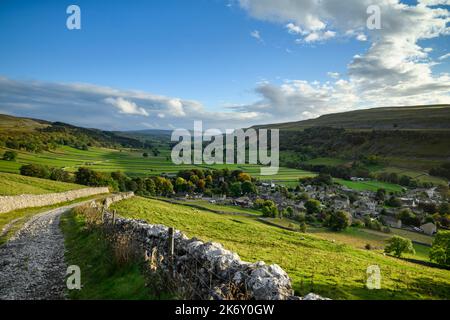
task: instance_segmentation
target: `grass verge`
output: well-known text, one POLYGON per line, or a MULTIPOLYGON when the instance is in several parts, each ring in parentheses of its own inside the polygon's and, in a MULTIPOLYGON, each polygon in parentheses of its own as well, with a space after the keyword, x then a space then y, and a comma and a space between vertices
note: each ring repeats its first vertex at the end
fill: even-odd
POLYGON ((76 199, 72 201, 64 202, 48 206, 28 208, 21 209, 12 211, 5 213, 0 213, 0 245, 4 244, 8 239, 18 231, 31 217, 37 214, 61 207, 89 200, 99 199, 104 197, 106 195, 95 195, 76 199))
POLYGON ((151 294, 146 282, 146 279, 142 272, 140 263, 134 262, 118 263, 114 255, 113 249, 110 243, 99 228, 87 228, 86 222, 83 216, 75 213, 73 210, 63 215, 61 219, 61 227, 65 237, 66 255, 65 257, 68 265, 76 265, 80 267, 81 273, 81 280, 82 286, 81 290, 71 290, 68 295, 70 299, 83 300, 90 300, 94 299, 107 300, 148 300, 160 298, 151 294))

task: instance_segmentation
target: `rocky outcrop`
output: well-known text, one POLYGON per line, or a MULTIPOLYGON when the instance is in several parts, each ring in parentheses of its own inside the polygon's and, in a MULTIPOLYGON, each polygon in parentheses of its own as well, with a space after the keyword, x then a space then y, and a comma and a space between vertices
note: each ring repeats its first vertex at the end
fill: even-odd
MULTIPOLYGON (((303 298, 295 297, 289 276, 281 267, 275 264, 267 266, 264 262, 250 263, 242 261, 236 253, 224 249, 221 244, 210 242, 206 243, 194 238, 190 239, 178 230, 169 231, 168 227, 161 225, 152 225, 140 220, 124 219, 105 211, 103 221, 112 239, 117 238, 122 240, 125 236, 136 244, 131 246, 138 256, 145 256, 150 269, 166 277, 165 283, 171 283, 178 296, 187 299, 213 299, 217 300, 228 299, 285 300, 302 300, 303 298)), ((317 300, 322 298, 316 295, 311 294, 305 297, 308 300, 317 300)))
POLYGON ((38 207, 52 205, 94 195, 100 194, 109 193, 108 187, 100 187, 98 188, 86 188, 64 192, 58 193, 54 193, 38 195, 31 195, 3 196, 0 197, 0 213, 3 213, 15 210, 32 207, 38 207))

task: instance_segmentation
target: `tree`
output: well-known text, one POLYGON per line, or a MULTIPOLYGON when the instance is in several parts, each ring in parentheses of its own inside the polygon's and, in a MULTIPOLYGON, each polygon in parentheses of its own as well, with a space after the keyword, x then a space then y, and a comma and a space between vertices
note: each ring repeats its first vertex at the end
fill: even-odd
POLYGON ((149 195, 155 195, 156 191, 155 188, 155 184, 153 180, 153 179, 150 178, 145 180, 146 189, 149 195))
POLYGON ((242 194, 242 184, 240 182, 236 182, 232 184, 231 184, 230 188, 230 192, 232 196, 237 197, 241 196, 242 194))
POLYGON ((440 230, 436 235, 429 253, 430 260, 442 265, 450 266, 450 231, 444 231, 440 230))
POLYGON ((3 155, 3 160, 8 161, 16 161, 18 153, 14 151, 5 151, 3 155))
POLYGON ((197 183, 197 187, 200 192, 203 192, 205 190, 206 184, 205 180, 204 179, 200 179, 197 183))
POLYGON ((386 197, 386 190, 384 189, 378 189, 375 196, 376 200, 381 201, 379 202, 384 202, 386 197))
POLYGON ((23 165, 20 169, 20 171, 21 175, 46 179, 49 177, 49 170, 47 167, 40 165, 32 164, 28 164, 30 165, 23 165))
POLYGON ((250 181, 244 181, 242 184, 242 192, 245 194, 255 194, 256 192, 256 188, 254 184, 250 181))
POLYGON ((97 187, 104 186, 112 186, 118 189, 118 184, 112 179, 107 175, 103 173, 97 172, 87 168, 81 167, 75 174, 75 182, 78 184, 97 187))
POLYGON ((279 216, 279 212, 277 207, 275 203, 273 201, 269 200, 265 200, 261 208, 261 210, 263 214, 263 216, 267 217, 271 217, 275 218, 275 217, 279 216))
POLYGON ((181 177, 177 177, 175 181, 175 190, 178 192, 185 192, 187 188, 187 183, 185 179, 181 177))
POLYGON ((396 196, 391 196, 385 203, 386 205, 391 207, 398 208, 402 206, 402 204, 401 200, 395 197, 396 196))
POLYGON ((450 204, 448 202, 444 202, 439 205, 438 212, 442 215, 450 214, 450 204))
POLYGON ((340 210, 342 211, 333 212, 327 217, 326 221, 326 225, 330 228, 335 231, 340 231, 344 230, 351 225, 352 221, 351 216, 348 212, 344 211, 340 210))
POLYGON ((251 176, 249 174, 242 172, 238 174, 238 179, 240 182, 251 181, 251 176))
POLYGON ((49 178, 52 180, 57 181, 69 182, 70 180, 70 176, 68 172, 60 168, 51 168, 50 170, 50 174, 49 178))
POLYGON ((416 216, 415 215, 409 208, 406 208, 399 211, 396 217, 397 219, 403 221, 401 222, 407 225, 414 225, 415 223, 416 216))
POLYGON ((143 157, 148 158, 149 155, 146 151, 144 154, 143 152, 143 157))
POLYGON ((312 214, 319 213, 321 209, 321 202, 315 199, 309 199, 304 205, 306 209, 308 214, 312 214))
POLYGON ((410 239, 406 239, 398 236, 395 236, 390 239, 389 239, 385 248, 384 252, 389 254, 392 253, 395 257, 400 258, 404 253, 408 253, 415 254, 415 251, 412 243, 410 239))

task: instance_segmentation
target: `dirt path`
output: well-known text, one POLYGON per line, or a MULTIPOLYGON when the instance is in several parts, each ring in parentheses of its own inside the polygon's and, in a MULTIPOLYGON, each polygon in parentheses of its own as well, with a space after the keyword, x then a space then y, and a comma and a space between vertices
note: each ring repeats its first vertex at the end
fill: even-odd
POLYGON ((67 267, 64 260, 64 237, 59 227, 60 215, 68 210, 84 203, 78 203, 39 214, 31 218, 7 243, 0 247, 0 299, 25 299, 30 300, 47 299, 65 299, 65 275, 67 267))

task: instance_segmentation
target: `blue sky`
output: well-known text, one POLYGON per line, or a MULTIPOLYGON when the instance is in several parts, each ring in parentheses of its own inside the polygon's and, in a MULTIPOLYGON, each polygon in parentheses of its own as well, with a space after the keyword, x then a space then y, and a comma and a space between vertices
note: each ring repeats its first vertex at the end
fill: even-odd
MULTIPOLYGON (((449 59, 443 58, 449 50, 448 15, 429 19, 430 10, 447 10, 445 6, 429 6, 419 12, 431 21, 423 26, 423 32, 414 37, 414 44, 426 50, 426 56, 417 60, 415 49, 393 46, 392 50, 404 50, 406 56, 392 58, 392 63, 376 61, 370 55, 374 42, 387 44, 394 37, 406 37, 388 23, 386 28, 378 34, 346 25, 343 10, 307 6, 310 15, 327 26, 318 28, 307 18, 301 5, 290 8, 291 1, 219 0, 103 1, 17 1, 3 0, 0 4, 0 75, 3 94, 0 100, 0 112, 70 122, 80 125, 119 129, 167 128, 189 125, 193 119, 204 120, 212 125, 243 126, 258 123, 303 119, 330 112, 390 104, 374 98, 382 90, 388 98, 393 96, 392 104, 429 103, 448 102, 448 85, 449 59), (82 30, 67 30, 66 25, 66 7, 76 3, 81 9, 82 30), (370 83, 370 90, 361 88, 362 76, 374 68, 385 69, 387 74, 392 70, 393 77, 370 83), (445 27, 432 37, 423 36, 437 24, 442 27, 442 19, 445 27), (392 85, 411 82, 411 88, 398 88, 407 91, 391 92, 392 85), (414 86, 428 88, 420 97, 410 96, 414 86), (415 83, 422 72, 428 75, 427 83, 415 83), (395 60, 406 63, 402 70, 396 70, 395 60), (88 110, 99 113, 88 119, 83 115, 88 110), (306 40, 312 34, 324 39, 315 41, 306 40), (288 24, 300 28, 302 33, 289 30, 288 24), (357 40, 357 34, 365 34, 366 41, 357 40), (67 108, 56 107, 64 103, 67 98, 67 108), (361 55, 362 61, 355 61, 355 55, 361 55), (408 65, 412 54, 415 65, 408 65), (81 92, 76 84, 85 84, 81 92), (380 82, 388 85, 381 89, 380 82)), ((395 16, 397 8, 385 8, 387 22, 395 16)), ((403 8, 399 12, 409 19, 410 10, 403 8)), ((417 8, 417 2, 409 2, 409 8, 417 8)), ((364 6, 356 12, 365 15, 364 6)), ((389 60, 391 51, 383 49, 389 60)), ((359 20, 352 24, 360 28, 359 20)), ((314 0, 298 1, 303 4, 314 0)))

